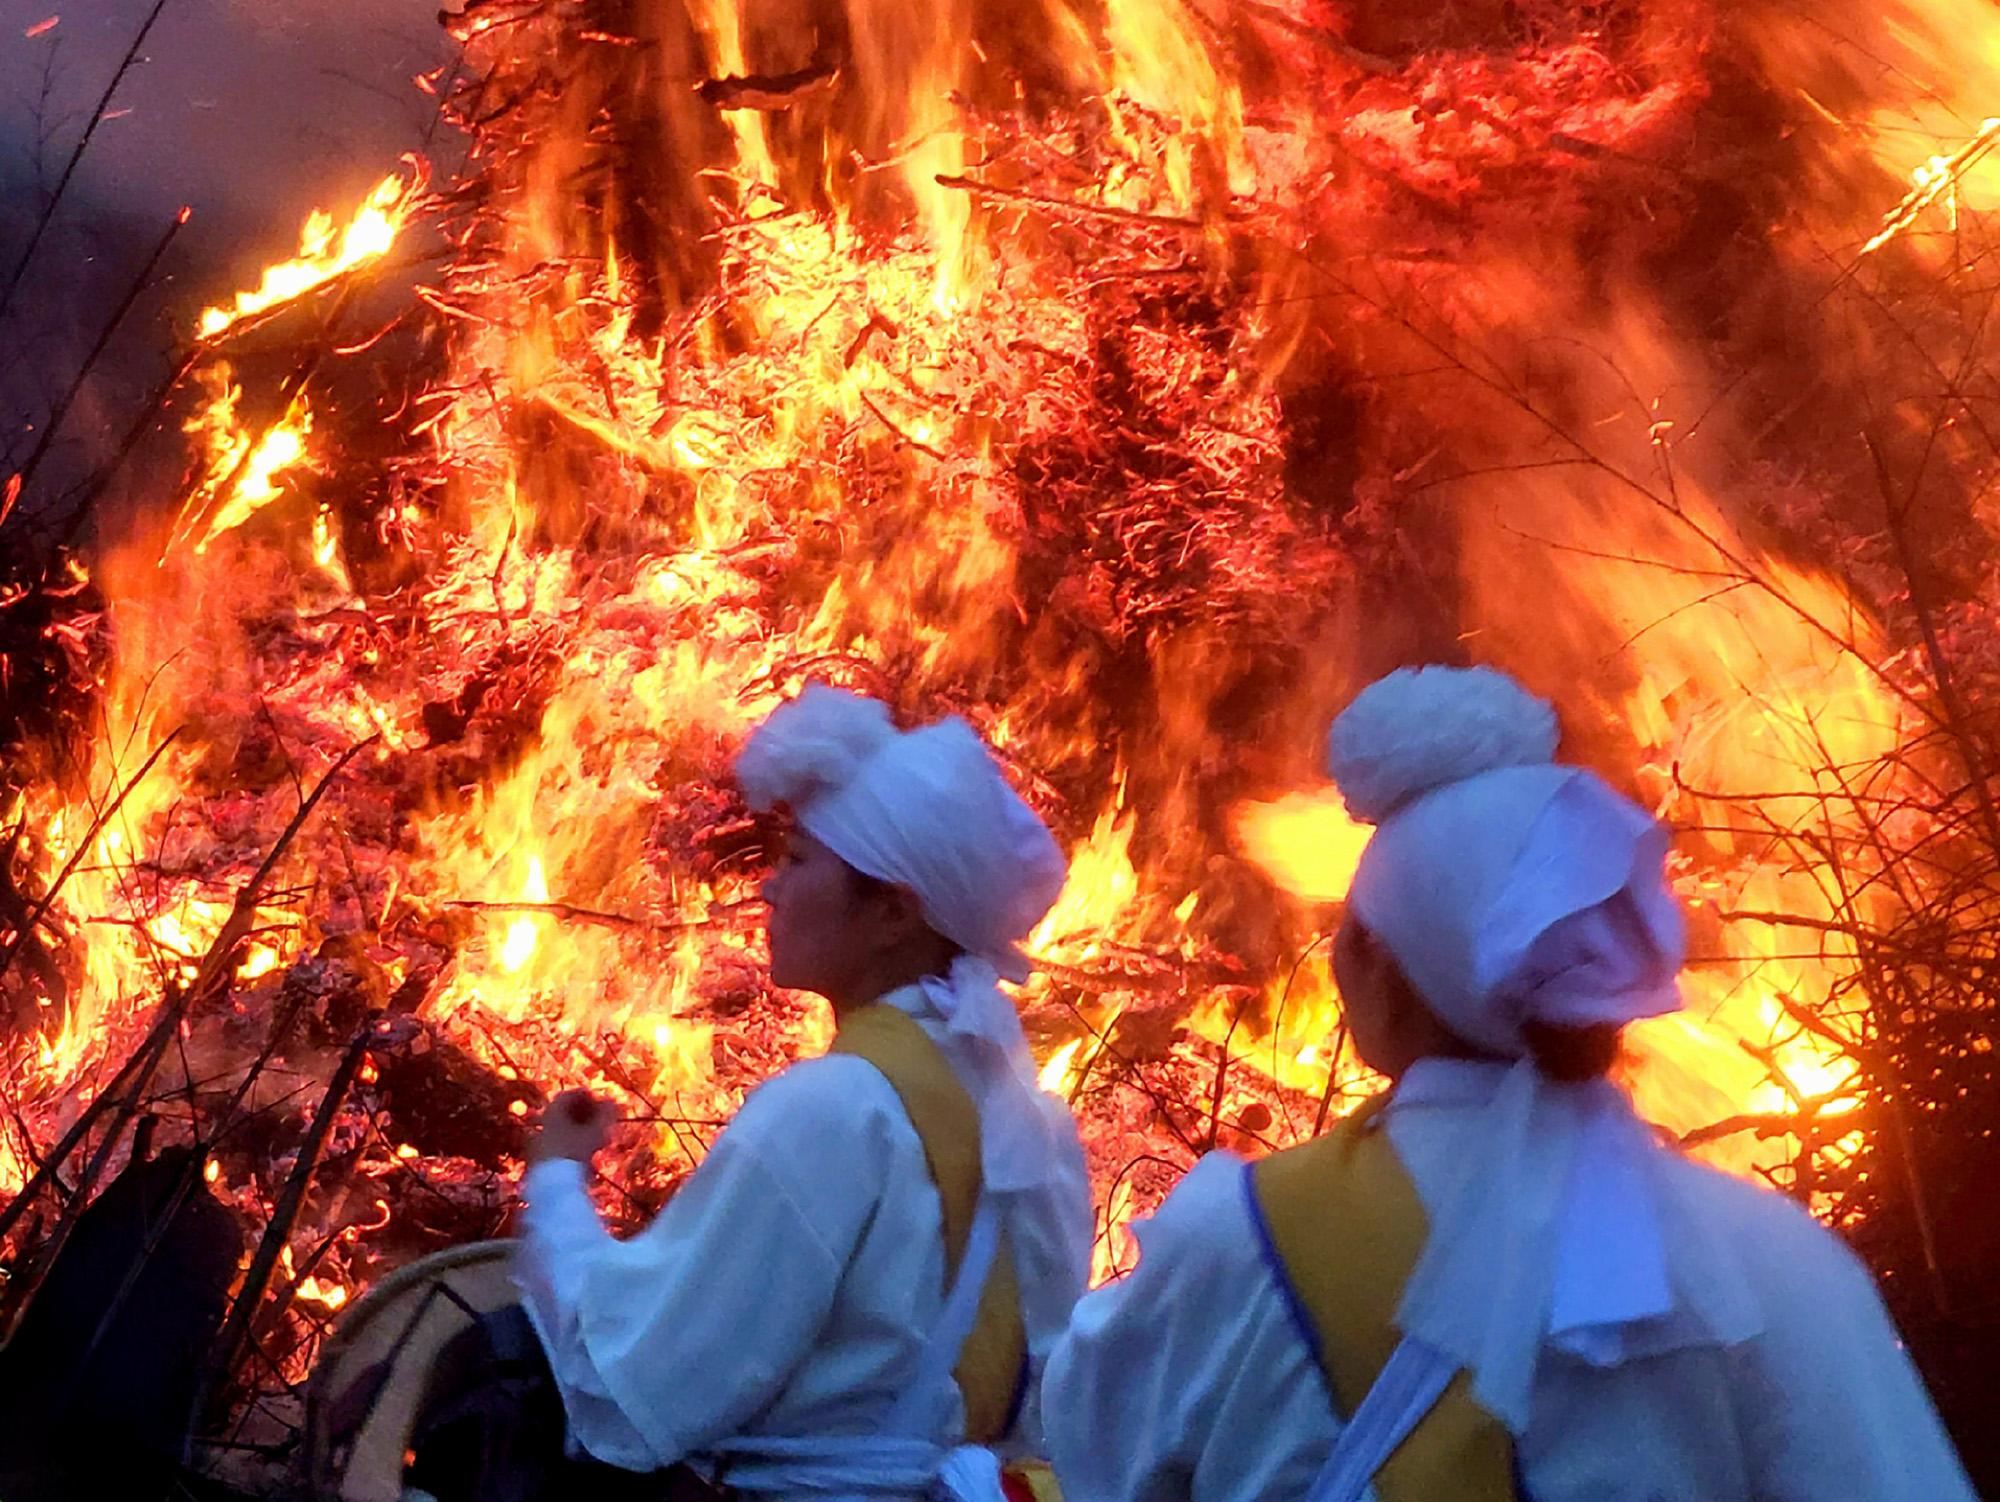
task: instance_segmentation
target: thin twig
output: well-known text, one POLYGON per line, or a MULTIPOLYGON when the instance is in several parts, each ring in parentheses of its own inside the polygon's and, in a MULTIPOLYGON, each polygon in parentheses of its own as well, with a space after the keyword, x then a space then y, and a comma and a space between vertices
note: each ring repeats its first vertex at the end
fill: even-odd
POLYGON ((105 118, 112 99, 127 73, 138 59, 146 38, 165 7, 167 0, 156 0, 99 99, 46 205, 0 299, 0 317, 10 309, 23 278, 48 228, 97 129, 105 118))
POLYGON ((0 1208, 0 1239, 4 1237, 38 1195, 57 1175, 60 1169, 98 1121, 99 1117, 127 1092, 126 1087, 143 1069, 149 1077, 148 1055, 176 1033, 185 1008, 185 992, 175 990, 168 993, 150 1033, 124 1063, 116 1077, 86 1106, 68 1132, 48 1154, 24 1186, 4 1208, 0 1208))
POLYGON ((107 321, 95 343, 84 359, 70 385, 43 423, 36 445, 22 465, 15 479, 22 488, 29 485, 104 351, 137 301, 152 284, 153 274, 181 228, 188 222, 192 210, 184 207, 163 234, 127 294, 107 321))
POLYGON ((862 405, 905 444, 922 452, 940 462, 949 462, 948 456, 933 446, 915 437, 886 415, 868 395, 856 388, 862 405))
POLYGON ((978 197, 1028 204, 1077 215, 1145 226, 1199 231, 1205 227, 1201 220, 1177 216, 1151 214, 1112 206, 1083 203, 1053 195, 995 185, 958 175, 938 174, 934 179, 940 186, 967 192, 978 197))
POLYGON ((665 935, 676 935, 712 926, 717 920, 713 918, 692 919, 671 923, 661 923, 610 912, 556 902, 495 902, 466 899, 449 899, 442 904, 447 907, 486 912, 536 914, 572 921, 665 935))
MULTIPOLYGON (((106 1104, 116 1092, 126 1097, 118 1106, 120 1128, 135 1107, 186 1010, 213 998, 233 973, 235 953, 252 924, 259 897, 274 868, 332 782, 352 758, 377 738, 372 736, 344 752, 305 801, 256 872, 242 888, 186 991, 170 998, 141 1052, 122 1069, 114 1086, 130 1081, 125 1091, 108 1091, 98 1100, 106 1104)), ((189 1169, 197 1177, 213 1143, 232 1126, 236 1110, 303 1006, 300 1000, 280 1020, 222 1115, 222 1125, 214 1136, 199 1141, 189 1169)), ((188 1184, 178 1187, 158 1231, 148 1242, 99 1325, 78 1369, 86 1367, 138 1276, 187 1197, 188 1184)), ((74 1189, 54 1246, 37 1261, 45 1268, 88 1198, 89 1177, 74 1189)), ((0 1235, 4 1233, 25 1206, 29 1194, 47 1180, 40 1171, 6 1211, 0 1213, 0 1235)), ((93 1170, 102 1167, 116 1132, 93 1159, 93 1170)), ((81 1140, 81 1131, 75 1128, 64 1143, 64 1156, 81 1140)), ((26 1301, 16 1308, 16 1323, 25 1312, 26 1301)))
POLYGON ((1311 1136, 1316 1139, 1323 1133, 1338 1079, 1338 1065, 1349 1039, 1349 1028, 1344 1014, 1335 1035, 1334 1047, 1328 1063, 1328 1079, 1320 1100, 1311 1136))
POLYGON ((1391 60, 1356 48, 1331 32, 1297 19, 1279 7, 1256 0, 1236 0, 1237 5, 1255 20, 1259 20, 1316 44, 1356 69, 1377 77, 1393 77, 1405 71, 1391 60))
POLYGON ((215 1343, 190 1414, 191 1432, 207 1408, 216 1377, 234 1370, 272 1276, 288 1244, 338 1114, 358 1076, 369 1045, 378 1032, 378 1020, 372 1013, 355 1034, 325 1091, 300 1146, 292 1172, 272 1209, 263 1238, 246 1272, 227 1319, 215 1343))
POLYGON ((48 889, 29 912, 4 951, 0 951, 0 977, 4 977, 15 955, 39 925, 86 853, 91 849, 102 830, 165 752, 182 733, 184 725, 169 733, 148 757, 137 772, 96 820, 52 881, 48 889))
POLYGON ((1230 1025, 1218 1047, 1219 1058, 1216 1067, 1211 1096, 1209 1130, 1207 1136, 1208 1147, 1212 1150, 1219 1141, 1220 1113, 1224 1097, 1228 1070, 1231 1060, 1230 1044, 1250 999, 1246 996, 1239 1001, 1232 1014, 1230 1025))
POLYGON ((1913 481, 1909 493, 1899 506, 1884 453, 1872 433, 1863 436, 1871 457, 1884 505, 1887 525, 1907 587, 1908 600, 1917 623, 1931 677, 1944 710, 1945 727, 1956 744, 1985 826, 1990 849, 2000 857, 2000 810, 1996 810, 1980 752, 1967 727, 1969 723, 1957 693, 1949 662, 1938 636, 1928 598, 1928 581, 1922 578, 1911 553, 1905 525, 1908 507, 1913 503, 1922 472, 1913 481))
POLYGON ((198 346, 183 357, 159 384, 112 451, 110 457, 78 489, 65 493, 65 499, 74 494, 78 498, 57 540, 58 547, 69 548, 75 545, 99 500, 109 491, 112 482, 152 428, 178 388, 202 357, 202 349, 198 346))

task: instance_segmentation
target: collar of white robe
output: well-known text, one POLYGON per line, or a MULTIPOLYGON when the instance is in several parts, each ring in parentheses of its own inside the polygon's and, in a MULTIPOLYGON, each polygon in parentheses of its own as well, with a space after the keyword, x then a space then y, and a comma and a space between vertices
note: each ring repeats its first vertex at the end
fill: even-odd
MULTIPOLYGON (((1500 673, 1434 668, 1392 675, 1363 693, 1329 736, 1329 766, 1357 816, 1380 820, 1348 894, 1351 914, 1388 947, 1425 1003, 1458 1035, 1516 1064, 1478 1106, 1483 1117, 1430 1215, 1430 1237, 1407 1286, 1397 1320, 1404 1335, 1439 1348, 1473 1371, 1475 1396, 1517 1434, 1527 1426, 1536 1363, 1545 1343, 1606 1366, 1663 1346, 1741 1336, 1704 1313, 1738 1301, 1702 1294, 1700 1270, 1670 1267, 1654 1182, 1660 1148, 1611 1083, 1555 1084, 1533 1067, 1521 1029, 1530 1020, 1560 1025, 1621 1024, 1679 1009, 1676 979, 1684 948, 1682 917, 1664 882, 1665 830, 1587 770, 1554 764, 1554 712, 1500 673)), ((1401 1082, 1397 1104, 1421 1102, 1436 1074, 1420 1064, 1401 1082)))

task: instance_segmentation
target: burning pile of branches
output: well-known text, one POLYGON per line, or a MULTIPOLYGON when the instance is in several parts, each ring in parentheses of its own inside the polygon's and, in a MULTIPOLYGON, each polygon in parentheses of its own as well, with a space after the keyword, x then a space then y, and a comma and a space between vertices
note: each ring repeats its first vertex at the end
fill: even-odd
POLYGON ((810 676, 866 689, 910 719, 965 714, 1072 849, 1072 882, 1034 942, 1045 966, 1021 1000, 1047 1083, 1077 1106, 1101 1197, 1100 1275, 1130 1260, 1122 1227, 1211 1147, 1257 1152, 1314 1134, 1369 1086, 1341 1045, 1325 947, 1361 835, 1316 788, 1317 739, 1344 690, 1411 655, 1499 659, 1562 702, 1576 748, 1688 828, 1678 871, 1701 937, 1688 1016, 1639 1029, 1623 1072, 1645 1110, 1695 1147, 1807 1197, 1944 1317, 1999 1255, 1971 1209, 1966 1113, 1993 1103, 1989 937, 2000 849, 1985 772, 2000 633, 1984 604, 1981 260, 1938 255, 1938 215, 1976 234, 1978 150, 1946 151, 1900 209, 1886 171, 1854 160, 1840 116, 1883 105, 1889 85, 1831 61, 1797 79, 1798 22, 1663 4, 1443 8, 1423 23, 1364 4, 849 5, 800 14, 585 0, 480 0, 450 20, 466 65, 432 81, 470 138, 472 168, 447 184, 406 163, 347 222, 315 221, 297 258, 201 319, 175 388, 192 458, 178 505, 102 526, 88 566, 50 549, 0 597, 6 860, 0 867, 0 1241, 18 1314, 104 1184, 158 1141, 172 1205, 221 1204, 250 1234, 185 1384, 212 1470, 286 1464, 298 1386, 337 1312, 382 1274, 421 1253, 505 1230, 528 1119, 560 1085, 608 1091, 628 1113, 599 1202, 625 1227, 654 1213, 749 1087, 827 1040, 824 1013, 765 982, 756 891, 766 844, 727 773, 743 732, 810 676), (1947 374, 1921 423, 1883 402, 1947 374))

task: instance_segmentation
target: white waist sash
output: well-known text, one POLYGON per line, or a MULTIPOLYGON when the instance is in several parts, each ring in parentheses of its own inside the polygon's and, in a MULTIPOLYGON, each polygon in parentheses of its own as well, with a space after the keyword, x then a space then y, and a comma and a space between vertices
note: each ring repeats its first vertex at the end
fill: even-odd
POLYGON ((991 1196, 983 1195, 972 1223, 958 1273, 920 1355, 917 1368, 875 1434, 803 1438, 739 1436, 720 1442, 704 1455, 724 1484, 747 1492, 808 1496, 834 1502, 882 1502, 886 1499, 935 1499, 940 1502, 1002 1502, 999 1465, 992 1451, 980 1445, 945 1446, 923 1434, 926 1399, 951 1377, 961 1349, 976 1322, 981 1298, 1000 1244, 999 1218, 991 1196))

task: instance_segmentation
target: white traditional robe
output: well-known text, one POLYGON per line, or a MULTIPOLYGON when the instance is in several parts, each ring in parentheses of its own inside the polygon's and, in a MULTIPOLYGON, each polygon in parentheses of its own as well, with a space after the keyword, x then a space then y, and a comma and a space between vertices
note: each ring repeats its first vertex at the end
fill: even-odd
MULTIPOLYGON (((1679 1265, 1730 1263, 1726 1284, 1748 1293, 1761 1334, 1735 1347, 1687 1346, 1602 1367, 1546 1347, 1536 1369, 1530 1421, 1516 1448, 1527 1497, 1540 1502, 1968 1502, 1975 1497, 1863 1266, 1838 1240, 1783 1197, 1663 1153, 1661 1226, 1679 1265)), ((1223 1153, 1205 1157, 1138 1233, 1142 1258, 1127 1278, 1085 1297, 1049 1363, 1042 1398, 1047 1443, 1067 1502, 1276 1502, 1304 1496, 1341 1431, 1324 1380, 1262 1239, 1245 1164, 1223 1153)), ((1429 1210, 1479 1108, 1496 1092, 1508 1066, 1426 1059, 1404 1076, 1385 1128, 1429 1210)))
MULTIPOLYGON (((754 1091, 703 1160, 648 1228, 622 1243, 606 1232, 586 1194, 582 1164, 546 1161, 528 1171, 516 1279, 564 1395, 573 1443, 602 1460, 637 1471, 666 1467, 733 1438, 809 1439, 872 1435, 910 1378, 943 1304, 944 1256, 939 1201, 921 1145, 895 1090, 878 1070, 858 1056, 830 1055, 796 1064, 754 1091)), ((1017 1442, 1035 1441, 1035 1378, 1063 1327, 1084 1274, 1031 1203, 1001 1197, 1001 1211, 1021 1285, 1031 1367, 1017 1442)), ((947 1375, 926 1401, 937 1441, 948 1446, 964 1437, 963 1399, 947 1375)), ((946 1026, 922 989, 912 986, 885 996, 942 1044, 946 1026)), ((1079 1150, 1074 1164, 1076 1193, 1087 1195, 1079 1150)))

